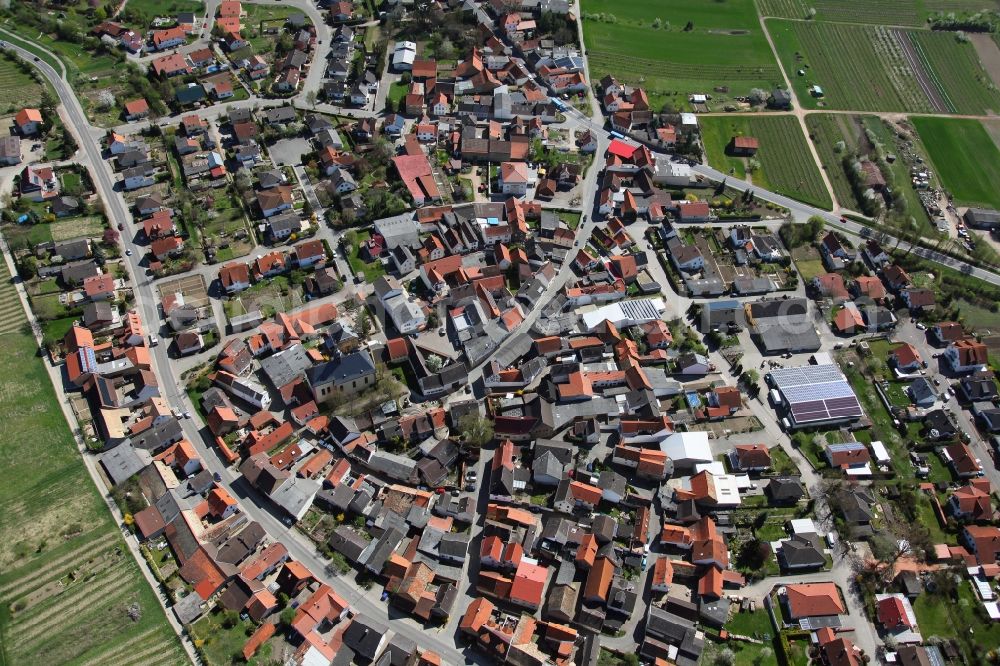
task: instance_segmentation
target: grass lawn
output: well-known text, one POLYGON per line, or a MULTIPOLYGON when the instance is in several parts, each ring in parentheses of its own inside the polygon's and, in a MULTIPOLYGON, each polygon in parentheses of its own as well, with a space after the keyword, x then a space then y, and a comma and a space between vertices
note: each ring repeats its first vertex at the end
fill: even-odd
POLYGON ((0 376, 9 378, 0 387, 4 405, 4 418, 0 430, 0 508, 5 518, 0 524, 0 629, 4 637, 2 660, 8 664, 84 662, 118 664, 126 653, 140 662, 185 663, 184 655, 151 589, 146 585, 134 560, 127 554, 119 532, 84 467, 32 337, 22 332, 23 310, 9 281, 0 291, 0 336, 5 352, 0 362, 0 376), (137 622, 130 619, 126 610, 136 603, 142 615, 137 622))
POLYGON ((28 247, 51 241, 52 242, 51 225, 43 223, 37 224, 26 224, 11 224, 3 225, 2 232, 7 241, 13 248, 17 248, 24 244, 28 247))
POLYGON ((64 189, 75 189, 79 190, 82 186, 82 180, 79 174, 72 172, 68 172, 61 175, 62 184, 64 189))
POLYGON ((798 475, 798 470, 797 465, 793 462, 787 453, 779 446, 775 446, 769 449, 771 456, 773 469, 778 474, 798 475))
POLYGON ((808 283, 814 277, 821 275, 827 272, 821 259, 807 259, 805 260, 797 260, 795 264, 803 281, 808 283))
POLYGON ((196 18, 205 16, 205 3, 192 0, 130 0, 127 5, 127 10, 126 14, 134 27, 144 29, 149 27, 152 23, 153 19, 159 17, 172 18, 181 12, 193 12, 196 18))
POLYGON ((558 214, 559 219, 565 223, 569 229, 574 230, 578 228, 581 219, 581 215, 579 212, 565 211, 560 211, 558 214))
POLYGON ((810 662, 809 653, 809 642, 806 640, 789 640, 789 654, 792 666, 807 666, 810 662))
POLYGON ((714 116, 700 118, 701 133, 710 164, 720 170, 733 173, 740 178, 752 177, 753 183, 822 208, 830 208, 832 204, 819 171, 809 152, 807 141, 796 119, 788 116, 714 116), (735 136, 756 137, 761 147, 753 158, 735 157, 727 154, 727 146, 735 136), (751 161, 760 166, 748 174, 751 161))
POLYGON ((47 340, 59 340, 63 339, 73 326, 74 322, 78 320, 78 316, 71 316, 42 322, 43 337, 47 340))
POLYGON ((973 656, 979 654, 981 649, 985 647, 991 648, 1000 645, 1000 623, 985 621, 978 607, 980 603, 970 584, 964 580, 959 583, 957 591, 957 601, 944 597, 927 593, 921 595, 913 604, 919 627, 925 639, 932 636, 947 637, 957 637, 960 645, 969 663, 979 662, 973 656))
POLYGON ((914 117, 912 121, 929 153, 937 175, 944 187, 952 193, 958 205, 976 205, 1000 209, 1000 190, 996 187, 1000 179, 1000 151, 981 122, 975 120, 914 117))
POLYGON ((370 284, 383 275, 385 271, 380 261, 375 261, 368 263, 364 262, 360 256, 360 245, 370 238, 370 233, 366 231, 361 232, 351 231, 344 234, 350 244, 351 250, 348 255, 348 261, 351 268, 352 272, 356 273, 360 272, 364 274, 366 282, 370 284))
MULTIPOLYGON (((901 481, 912 481, 916 475, 909 458, 903 439, 898 431, 893 427, 892 418, 877 395, 875 388, 861 369, 862 365, 856 364, 852 367, 841 361, 841 368, 858 398, 865 413, 872 421, 872 428, 865 433, 873 440, 882 441, 888 451, 892 461, 892 466, 901 481)), ((888 373, 884 360, 889 344, 884 341, 873 341, 872 348, 872 358, 864 360, 864 364, 872 364, 877 372, 888 373)), ((919 430, 919 423, 914 423, 906 436, 914 436, 919 430)), ((862 430, 857 433, 858 441, 862 441, 862 430)), ((841 360, 848 354, 841 354, 841 360)))
POLYGON ((253 236, 245 236, 242 240, 235 237, 238 232, 250 233, 244 212, 238 201, 234 200, 226 191, 222 190, 212 193, 213 203, 209 220, 203 229, 201 234, 203 242, 207 244, 213 243, 217 246, 228 242, 228 247, 219 249, 217 256, 217 261, 226 261, 249 254, 253 246, 249 239, 253 236))
POLYGON ((400 103, 407 93, 409 86, 401 81, 395 81, 390 86, 387 96, 388 99, 391 103, 394 110, 398 110, 400 103))
POLYGON ((805 243, 793 249, 790 254, 803 280, 807 282, 814 277, 827 272, 823 264, 819 251, 810 243, 805 243))
POLYGON ((1000 315, 985 308, 975 305, 963 300, 959 300, 959 306, 961 313, 964 318, 966 326, 975 329, 986 329, 990 330, 995 329, 1000 325, 1000 315))
POLYGON ((680 108, 688 107, 688 96, 693 93, 704 93, 713 95, 712 105, 721 109, 723 101, 747 93, 754 87, 770 89, 781 82, 781 75, 758 21, 753 0, 732 0, 708 3, 701 0, 675 0, 667 4, 653 0, 635 0, 625 3, 614 0, 581 0, 582 24, 591 71, 590 80, 597 81, 607 74, 612 74, 622 82, 645 86, 652 106, 657 112, 665 102, 680 108), (719 92, 716 87, 727 87, 729 92, 719 92))
MULTIPOLYGON (((956 536, 945 533, 937 519, 936 514, 931 502, 930 498, 923 493, 918 493, 918 521, 929 530, 932 539, 934 543, 946 543, 957 544, 956 536)), ((937 458, 936 454, 929 457, 937 458)))
POLYGON ((792 435, 792 442, 806 458, 815 469, 819 470, 828 466, 823 456, 823 444, 814 442, 815 433, 797 432, 792 435))
POLYGON ((59 299, 59 293, 54 293, 36 297, 31 299, 32 308, 39 319, 46 320, 58 319, 72 315, 74 311, 62 304, 59 299))
POLYGON ((725 628, 731 633, 747 636, 761 636, 764 634, 769 634, 773 636, 774 630, 767 611, 761 607, 757 610, 753 612, 736 612, 732 614, 730 620, 726 623, 725 628))
POLYGON ((59 241, 83 237, 99 239, 103 234, 105 227, 101 217, 96 216, 59 219, 50 225, 50 234, 53 241, 59 241))
POLYGON ((204 641, 203 647, 209 666, 230 664, 234 654, 241 651, 248 638, 248 629, 252 629, 254 623, 240 619, 233 627, 227 629, 222 626, 223 614, 218 612, 212 612, 189 627, 192 637, 204 641))
POLYGON ((911 401, 907 395, 906 390, 909 385, 909 382, 889 382, 885 392, 891 404, 902 407, 906 407, 910 405, 911 401))
MULTIPOLYGON (((241 34, 247 39, 255 53, 261 54, 273 51, 279 35, 273 34, 265 34, 265 29, 276 28, 280 31, 284 29, 286 19, 293 14, 303 14, 301 10, 291 6, 248 4, 243 8, 247 15, 242 19, 242 23, 245 27, 241 34)), ((306 15, 306 24, 312 24, 306 15)))
POLYGON ((769 542, 775 541, 787 538, 788 534, 781 524, 771 522, 767 522, 761 527, 755 530, 755 533, 758 539, 769 542))

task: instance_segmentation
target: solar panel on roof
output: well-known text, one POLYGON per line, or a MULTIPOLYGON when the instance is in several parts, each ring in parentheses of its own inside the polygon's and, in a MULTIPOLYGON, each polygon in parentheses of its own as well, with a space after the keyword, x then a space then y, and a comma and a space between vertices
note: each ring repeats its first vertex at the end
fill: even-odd
POLYGON ((775 386, 789 405, 791 414, 796 423, 803 423, 863 416, 863 412, 854 391, 838 367, 832 364, 817 365, 778 369, 772 372, 771 376, 775 386))

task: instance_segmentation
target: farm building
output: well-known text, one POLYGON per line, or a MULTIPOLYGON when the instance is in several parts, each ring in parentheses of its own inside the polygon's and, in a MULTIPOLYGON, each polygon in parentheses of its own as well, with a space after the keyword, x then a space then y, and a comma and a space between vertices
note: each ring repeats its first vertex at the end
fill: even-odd
POLYGON ((737 156, 754 156, 759 148, 759 142, 757 138, 745 136, 733 136, 727 148, 727 152, 732 155, 737 156))

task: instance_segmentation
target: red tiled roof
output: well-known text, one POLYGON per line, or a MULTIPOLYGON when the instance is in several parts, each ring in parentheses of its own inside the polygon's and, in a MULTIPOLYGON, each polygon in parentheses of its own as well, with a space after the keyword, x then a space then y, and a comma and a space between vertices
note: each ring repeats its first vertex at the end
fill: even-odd
POLYGON ((598 557, 594 562, 589 571, 584 588, 584 597, 590 599, 598 599, 602 601, 606 601, 615 572, 615 566, 607 557, 598 557))
POLYGON ((792 619, 808 617, 828 616, 844 614, 846 610, 837 587, 833 582, 824 583, 796 584, 786 586, 786 596, 789 612, 792 619))
MULTIPOLYGON (((146 113, 150 110, 147 101, 143 98, 128 101, 124 106, 127 115, 135 115, 141 113, 146 113)), ((39 116, 39 122, 41 119, 39 116)))
POLYGON ((917 349, 911 344, 904 342, 898 347, 891 351, 891 355, 893 356, 898 367, 908 367, 915 364, 919 364, 922 359, 917 349))
POLYGON ((523 559, 518 566, 513 577, 510 592, 510 598, 526 605, 537 607, 541 602, 542 596, 548 573, 548 569, 540 565, 531 563, 523 559))
POLYGON ((903 627, 909 628, 912 626, 908 619, 904 604, 900 598, 895 596, 890 596, 877 602, 877 618, 880 624, 887 629, 895 629, 903 627))

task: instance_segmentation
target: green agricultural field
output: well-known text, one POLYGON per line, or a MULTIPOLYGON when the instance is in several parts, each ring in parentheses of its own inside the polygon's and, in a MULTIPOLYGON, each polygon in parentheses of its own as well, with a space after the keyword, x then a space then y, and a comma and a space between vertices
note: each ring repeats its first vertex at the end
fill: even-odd
POLYGON ((868 0, 756 0, 762 16, 795 19, 806 19, 811 9, 815 10, 814 21, 907 25, 920 26, 922 22, 914 0, 881 0, 875 3, 868 0))
POLYGON ((12 114, 24 107, 37 107, 40 102, 43 86, 35 81, 29 74, 23 71, 13 62, 2 56, 0 60, 0 115, 12 114))
POLYGON ((813 21, 894 25, 921 27, 925 24, 928 15, 938 12, 975 12, 992 7, 996 9, 996 2, 976 0, 879 0, 875 3, 871 0, 757 0, 759 11, 763 16, 794 19, 804 19, 810 17, 810 9, 815 10, 813 21))
POLYGON ((1000 114, 1000 95, 987 72, 983 68, 973 44, 958 42, 952 34, 946 32, 912 31, 908 33, 923 66, 946 106, 948 112, 971 115, 1000 114))
POLYGON ((813 160, 804 136, 796 119, 790 116, 745 116, 707 116, 700 118, 702 138, 711 165, 723 171, 731 170, 737 177, 744 178, 751 159, 759 163, 759 168, 751 173, 753 183, 821 208, 829 209, 832 205, 818 168, 813 160), (754 158, 731 157, 725 153, 728 145, 733 136, 752 136, 759 140, 761 147, 754 158))
POLYGON ((119 532, 84 467, 31 334, 23 330, 26 319, 5 267, 0 269, 0 339, 6 352, 0 360, 0 375, 8 379, 0 384, 4 413, 0 436, 0 538, 0 663, 12 665, 45 663, 110 664, 183 664, 186 658, 154 595, 128 553, 119 532))
POLYGON ((1000 189, 996 188, 1000 180, 1000 152, 983 125, 977 120, 913 117, 912 121, 928 151, 937 176, 944 187, 950 191, 959 205, 978 205, 993 208, 1000 208, 1000 189))
POLYGON ((864 111, 982 114, 1000 108, 1000 96, 978 61, 974 45, 958 42, 952 33, 818 22, 768 20, 767 24, 783 64, 796 90, 800 103, 809 108, 825 108, 864 111), (809 92, 813 84, 822 87, 824 95, 818 99, 809 92))
POLYGON ((882 27, 810 22, 769 20, 767 24, 786 72, 792 80, 800 103, 807 108, 824 107, 865 111, 906 111, 929 112, 934 110, 928 98, 921 90, 912 69, 906 64, 904 52, 895 36, 898 32, 882 27), (824 97, 818 100, 808 89, 815 84, 823 89, 824 97))
POLYGON ((838 202, 841 206, 853 210, 860 210, 860 204, 857 200, 843 164, 844 157, 857 149, 860 132, 854 117, 842 115, 824 114, 810 114, 805 118, 810 137, 829 178, 838 202))
POLYGON ((679 107, 687 107, 687 96, 693 92, 713 95, 713 106, 720 106, 723 100, 748 93, 754 87, 769 89, 781 83, 781 75, 759 23, 752 0, 726 0, 708 3, 701 0, 679 0, 666 4, 651 0, 583 0, 582 9, 584 34, 593 82, 610 73, 623 82, 645 86, 654 109, 667 102, 679 107), (719 92, 718 87, 728 87, 728 92, 719 92))

